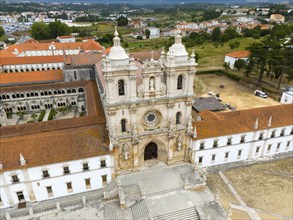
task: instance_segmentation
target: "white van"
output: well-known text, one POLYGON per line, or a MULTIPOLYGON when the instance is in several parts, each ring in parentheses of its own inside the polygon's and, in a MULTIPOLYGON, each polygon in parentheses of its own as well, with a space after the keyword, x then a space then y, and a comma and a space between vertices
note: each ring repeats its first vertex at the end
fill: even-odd
POLYGON ((267 98, 268 97, 266 93, 262 91, 258 90, 255 90, 254 93, 255 96, 258 96, 263 98, 267 98))

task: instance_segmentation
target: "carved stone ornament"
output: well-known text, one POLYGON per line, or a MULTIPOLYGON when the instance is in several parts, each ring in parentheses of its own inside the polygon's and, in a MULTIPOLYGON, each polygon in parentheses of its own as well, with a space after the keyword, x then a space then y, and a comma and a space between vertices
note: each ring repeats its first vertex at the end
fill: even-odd
POLYGON ((146 112, 144 116, 143 117, 143 122, 145 126, 152 128, 152 127, 156 127, 160 122, 161 118, 161 114, 156 110, 151 110, 147 112, 146 112))
POLYGON ((177 140, 177 151, 181 151, 182 149, 183 143, 183 139, 181 134, 179 134, 177 140))
POLYGON ((129 158, 129 150, 127 145, 125 144, 123 144, 122 153, 123 151, 123 158, 126 162, 129 158))

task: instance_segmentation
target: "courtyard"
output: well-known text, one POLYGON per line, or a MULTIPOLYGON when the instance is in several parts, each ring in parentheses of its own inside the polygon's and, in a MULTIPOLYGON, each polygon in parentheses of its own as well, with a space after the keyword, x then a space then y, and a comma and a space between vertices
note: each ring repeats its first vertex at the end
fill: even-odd
POLYGON ((229 207, 229 203, 232 203, 232 220, 241 220, 250 219, 246 213, 236 208, 241 205, 240 204, 231 192, 217 171, 221 169, 226 171, 222 171, 246 204, 249 207, 256 211, 257 215, 262 219, 268 220, 279 219, 292 219, 293 215, 293 190, 292 186, 293 176, 292 169, 293 171, 293 157, 291 157, 278 160, 268 161, 264 161, 258 164, 246 165, 234 167, 225 166, 221 166, 218 170, 210 169, 211 173, 207 175, 207 184, 214 193, 219 193, 220 201, 226 211, 229 207))
POLYGON ((55 109, 47 109, 34 112, 30 111, 22 111, 15 113, 8 113, 7 116, 7 125, 27 124, 32 123, 40 122, 44 121, 57 120, 73 118, 82 116, 85 114, 83 113, 78 113, 78 111, 77 107, 66 106, 61 108, 55 109))
POLYGON ((236 107, 236 110, 239 110, 251 108, 255 108, 276 105, 280 104, 279 102, 269 97, 265 99, 260 97, 258 97, 253 94, 254 90, 241 85, 239 83, 224 76, 213 74, 202 74, 197 77, 206 85, 201 91, 197 91, 196 94, 197 97, 209 97, 208 93, 211 92, 219 94, 223 104, 229 103, 231 106, 236 107))

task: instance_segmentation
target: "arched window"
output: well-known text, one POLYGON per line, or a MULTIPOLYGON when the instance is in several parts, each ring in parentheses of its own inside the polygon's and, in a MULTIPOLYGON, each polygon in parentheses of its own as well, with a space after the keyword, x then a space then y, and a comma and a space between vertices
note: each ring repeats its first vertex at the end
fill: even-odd
POLYGON ((124 81, 123 80, 119 80, 118 83, 118 88, 119 96, 121 96, 125 95, 124 85, 124 81))
POLYGON ((181 75, 179 75, 177 81, 177 87, 178 91, 180 89, 182 89, 183 80, 183 76, 181 75))
POLYGON ((122 119, 121 122, 121 132, 126 132, 126 119, 122 119))
POLYGON ((84 92, 83 88, 79 88, 78 91, 79 93, 84 92))
POLYGON ((176 117, 176 124, 181 124, 181 120, 182 116, 180 112, 177 112, 176 117))

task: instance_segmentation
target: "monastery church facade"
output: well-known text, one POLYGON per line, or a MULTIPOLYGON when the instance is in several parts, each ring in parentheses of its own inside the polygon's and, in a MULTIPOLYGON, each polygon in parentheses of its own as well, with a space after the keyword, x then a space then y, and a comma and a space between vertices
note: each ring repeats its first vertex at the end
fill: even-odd
POLYGON ((115 167, 117 172, 125 170, 134 170, 143 165, 145 160, 157 158, 162 161, 168 164, 188 159, 188 144, 193 133, 192 124, 192 103, 194 96, 193 85, 196 68, 196 62, 194 52, 190 57, 181 41, 182 38, 179 32, 176 36, 175 42, 166 54, 162 49, 160 60, 156 60, 152 59, 142 64, 130 57, 121 46, 117 30, 115 31, 114 45, 107 56, 105 56, 97 66, 99 88, 106 115, 107 123, 110 139, 110 149, 114 148, 115 154, 115 167))

